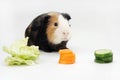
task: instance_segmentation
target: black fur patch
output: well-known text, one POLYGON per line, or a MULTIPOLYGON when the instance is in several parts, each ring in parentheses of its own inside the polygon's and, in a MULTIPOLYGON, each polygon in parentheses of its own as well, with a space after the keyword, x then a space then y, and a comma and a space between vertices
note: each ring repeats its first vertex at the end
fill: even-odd
POLYGON ((31 26, 27 26, 29 27, 27 28, 25 33, 25 37, 29 37, 28 43, 29 47, 31 45, 41 46, 40 45, 42 46, 42 43, 43 45, 45 41, 45 43, 48 42, 47 39, 46 31, 47 27, 49 21, 48 21, 50 17, 50 16, 46 14, 43 14, 39 16, 32 21, 31 26), (29 31, 28 33, 28 29, 31 29, 30 33, 29 31))
POLYGON ((71 18, 69 14, 65 13, 61 13, 65 19, 70 20, 71 18))

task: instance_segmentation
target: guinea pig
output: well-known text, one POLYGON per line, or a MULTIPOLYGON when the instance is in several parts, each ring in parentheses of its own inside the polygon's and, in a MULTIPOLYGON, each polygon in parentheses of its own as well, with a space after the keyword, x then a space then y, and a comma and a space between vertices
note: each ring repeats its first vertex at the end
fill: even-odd
POLYGON ((71 19, 70 15, 66 13, 52 12, 47 12, 49 13, 45 13, 40 15, 34 19, 26 29, 25 32, 25 37, 29 37, 27 45, 30 46, 32 45, 39 46, 39 49, 47 52, 57 51, 61 49, 66 49, 67 47, 66 48, 67 43, 71 36, 71 28, 69 22, 70 18, 71 19))

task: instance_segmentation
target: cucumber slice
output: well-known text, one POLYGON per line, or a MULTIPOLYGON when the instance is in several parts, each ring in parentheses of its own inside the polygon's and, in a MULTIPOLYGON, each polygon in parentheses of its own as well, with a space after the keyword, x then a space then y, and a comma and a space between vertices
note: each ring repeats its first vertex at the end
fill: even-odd
POLYGON ((104 63, 104 61, 96 59, 95 58, 95 62, 100 63, 104 63))
POLYGON ((113 56, 113 54, 111 50, 105 49, 100 49, 95 51, 95 56, 98 57, 102 57, 100 58, 105 57, 109 57, 113 56))
POLYGON ((107 57, 103 58, 97 58, 96 57, 95 62, 102 63, 108 63, 113 61, 113 57, 107 57))
POLYGON ((95 62, 102 63, 106 63, 114 61, 113 60, 113 54, 111 50, 107 49, 98 49, 100 50, 96 50, 94 54, 95 56, 95 62))

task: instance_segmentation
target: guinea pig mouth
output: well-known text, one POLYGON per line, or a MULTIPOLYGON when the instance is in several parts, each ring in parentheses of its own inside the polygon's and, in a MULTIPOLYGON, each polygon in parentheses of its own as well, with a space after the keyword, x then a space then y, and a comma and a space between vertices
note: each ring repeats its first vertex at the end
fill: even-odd
POLYGON ((68 41, 69 39, 65 37, 66 38, 62 38, 63 41, 68 41))

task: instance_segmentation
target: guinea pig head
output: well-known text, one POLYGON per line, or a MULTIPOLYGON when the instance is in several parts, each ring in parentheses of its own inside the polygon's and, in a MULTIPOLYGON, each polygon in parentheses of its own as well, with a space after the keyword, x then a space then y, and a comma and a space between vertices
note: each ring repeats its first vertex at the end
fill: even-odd
POLYGON ((54 44, 58 44, 62 42, 63 41, 68 41, 70 39, 71 35, 71 28, 69 22, 69 21, 71 18, 69 14, 65 13, 50 13, 47 15, 50 15, 49 21, 46 33, 47 33, 47 37, 49 41, 50 42, 54 44))

